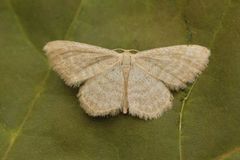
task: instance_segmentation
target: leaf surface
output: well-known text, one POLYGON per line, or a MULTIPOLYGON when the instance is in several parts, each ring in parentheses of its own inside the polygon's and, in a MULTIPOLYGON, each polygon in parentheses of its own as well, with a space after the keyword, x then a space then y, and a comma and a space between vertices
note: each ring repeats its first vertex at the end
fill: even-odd
POLYGON ((131 159, 142 160, 146 159, 157 160, 209 160, 213 159, 220 160, 232 160, 239 159, 240 152, 240 111, 239 107, 240 101, 240 62, 240 27, 240 2, 236 0, 224 0, 220 2, 216 0, 181 0, 177 1, 171 0, 151 0, 147 1, 141 0, 116 1, 105 0, 101 1, 95 0, 40 0, 36 1, 26 0, 0 0, 0 112, 0 160, 7 160, 39 160, 44 159, 61 160, 120 160, 131 159), (78 90, 67 87, 64 83, 48 66, 47 60, 43 53, 42 48, 46 42, 58 39, 67 39, 97 45, 108 48, 132 48, 140 50, 187 43, 204 45, 212 50, 209 66, 197 80, 185 90, 174 94, 174 104, 173 109, 167 112, 158 120, 145 121, 125 115, 108 118, 91 118, 80 108, 76 95, 78 90))

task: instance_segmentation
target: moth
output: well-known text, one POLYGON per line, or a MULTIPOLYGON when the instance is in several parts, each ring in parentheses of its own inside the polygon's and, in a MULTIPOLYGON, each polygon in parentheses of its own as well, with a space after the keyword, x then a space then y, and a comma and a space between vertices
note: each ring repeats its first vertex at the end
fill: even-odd
POLYGON ((196 77, 205 69, 208 63, 210 54, 210 50, 205 47, 197 45, 178 45, 147 50, 137 52, 133 55, 131 50, 122 50, 122 54, 114 50, 108 49, 92 45, 70 41, 57 40, 47 43, 44 48, 50 64, 53 70, 57 72, 67 85, 75 87, 80 87, 79 92, 77 96, 80 102, 80 106, 91 116, 97 116, 116 115, 121 112, 142 118, 146 120, 160 117, 166 110, 170 109, 172 105, 173 97, 170 90, 175 91, 186 88, 187 84, 193 82, 196 77))

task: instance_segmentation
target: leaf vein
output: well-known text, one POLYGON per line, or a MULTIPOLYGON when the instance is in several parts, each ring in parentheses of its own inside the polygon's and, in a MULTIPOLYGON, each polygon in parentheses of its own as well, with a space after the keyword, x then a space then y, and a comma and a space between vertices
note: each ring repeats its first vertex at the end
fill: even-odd
POLYGON ((65 34, 64 39, 69 39, 71 34, 74 29, 74 25, 77 23, 77 19, 80 14, 81 10, 82 6, 81 8, 82 4, 82 0, 80 0, 78 7, 74 16, 71 23, 70 24, 65 34))
MULTIPOLYGON (((7 0, 6 2, 7 2, 9 9, 13 15, 13 16, 16 21, 18 27, 21 32, 22 33, 25 40, 29 45, 30 46, 39 53, 41 53, 41 52, 36 46, 30 39, 25 30, 16 12, 11 2, 11 0, 7 0)), ((44 61, 45 61, 47 60, 43 57, 42 53, 41 56, 44 61)))
MULTIPOLYGON (((178 130, 179 128, 178 136, 179 140, 178 144, 179 142, 179 159, 181 160, 183 159, 182 154, 182 136, 183 120, 183 114, 186 103, 190 96, 198 80, 198 78, 197 77, 195 81, 192 85, 190 89, 185 97, 182 102, 179 118, 179 125, 178 130)), ((219 24, 216 28, 213 34, 213 37, 211 42, 210 43, 210 49, 214 47, 213 46, 217 36, 223 27, 223 22, 226 16, 226 14, 230 8, 231 4, 231 0, 229 0, 225 10, 222 13, 219 24)), ((190 28, 191 27, 187 27, 188 31, 190 28)), ((189 25, 187 22, 186 25, 189 25)))
POLYGON ((214 159, 217 160, 223 160, 229 157, 234 154, 239 152, 240 154, 240 147, 237 147, 233 149, 224 153, 216 158, 214 159))
POLYGON ((27 113, 25 115, 23 120, 19 126, 15 133, 13 133, 11 137, 10 142, 2 158, 2 160, 6 160, 8 156, 8 155, 16 141, 16 140, 19 136, 26 122, 31 115, 35 104, 38 99, 43 91, 44 91, 44 87, 50 74, 50 70, 48 70, 47 74, 45 76, 39 86, 39 88, 36 94, 30 103, 28 109, 27 113))
MULTIPOLYGON (((2 160, 6 160, 15 143, 21 132, 24 127, 25 124, 31 115, 34 108, 35 104, 43 92, 51 71, 49 67, 47 71, 47 72, 43 79, 40 83, 39 88, 36 93, 29 105, 28 110, 23 119, 23 120, 16 131, 16 132, 11 135, 10 141, 7 147, 5 152, 3 154, 2 160)), ((17 23, 18 23, 19 29, 20 29, 29 45, 31 46, 39 52, 40 52, 37 48, 32 41, 29 40, 29 38, 24 30, 16 13, 10 1, 11 0, 8 0, 8 5, 14 16, 17 23)), ((65 34, 65 38, 69 36, 69 33, 73 30, 73 26, 75 22, 76 24, 76 19, 79 13, 80 13, 81 4, 80 2, 74 17, 70 25, 65 34)), ((46 61, 45 57, 44 60, 46 61)))

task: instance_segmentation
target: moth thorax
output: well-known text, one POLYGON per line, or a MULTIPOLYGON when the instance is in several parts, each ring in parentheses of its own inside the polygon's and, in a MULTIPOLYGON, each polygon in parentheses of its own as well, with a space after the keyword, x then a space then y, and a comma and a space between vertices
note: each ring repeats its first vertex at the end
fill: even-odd
POLYGON ((130 68, 131 62, 131 53, 127 52, 125 52, 121 55, 123 56, 122 59, 122 65, 127 67, 128 65, 130 68))

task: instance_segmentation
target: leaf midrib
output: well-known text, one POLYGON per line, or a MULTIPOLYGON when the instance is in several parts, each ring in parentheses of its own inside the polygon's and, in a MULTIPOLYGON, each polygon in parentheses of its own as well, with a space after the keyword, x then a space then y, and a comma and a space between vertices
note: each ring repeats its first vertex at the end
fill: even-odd
MULTIPOLYGON (((8 146, 3 154, 2 160, 6 160, 15 143, 17 139, 20 135, 22 130, 23 129, 25 124, 31 115, 32 113, 32 111, 37 101, 41 96, 47 83, 47 81, 49 77, 51 72, 50 68, 48 68, 46 73, 43 79, 38 86, 39 89, 37 90, 35 95, 31 101, 30 101, 27 112, 23 118, 22 122, 20 124, 15 133, 11 134, 11 135, 8 146)), ((21 23, 19 18, 12 5, 11 0, 7 0, 7 2, 9 9, 12 13, 15 20, 27 43, 37 52, 42 55, 43 55, 40 50, 38 50, 35 44, 30 40, 25 31, 21 23)), ((77 17, 79 16, 81 9, 81 2, 83 1, 80 1, 73 19, 72 20, 64 36, 64 40, 65 39, 69 38, 69 35, 73 29, 73 27, 76 23, 77 21, 77 17)), ((48 61, 42 56, 41 56, 43 61, 48 61)))

